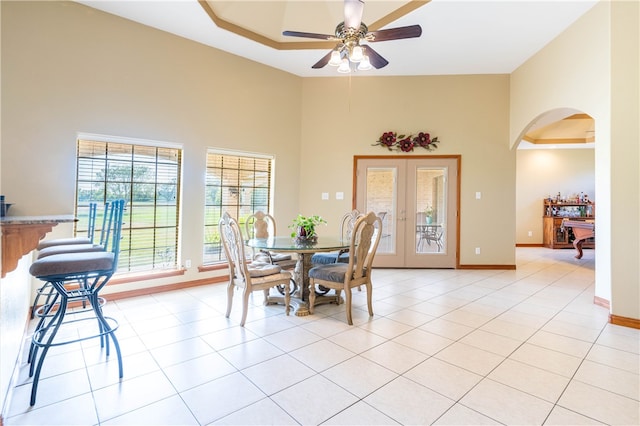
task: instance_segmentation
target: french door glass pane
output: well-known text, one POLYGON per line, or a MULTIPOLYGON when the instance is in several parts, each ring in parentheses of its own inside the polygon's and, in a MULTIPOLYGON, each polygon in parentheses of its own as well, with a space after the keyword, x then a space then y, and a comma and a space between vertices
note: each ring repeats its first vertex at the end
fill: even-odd
POLYGON ((447 193, 445 183, 445 177, 447 173, 446 167, 417 167, 416 172, 416 185, 415 204, 417 209, 416 216, 415 249, 416 253, 446 253, 447 248, 445 235, 447 212, 447 193))
POLYGON ((396 253, 396 240, 395 236, 397 231, 396 227, 397 207, 397 168, 393 167, 385 168, 367 167, 366 198, 366 212, 372 211, 382 218, 382 236, 376 253, 396 253))

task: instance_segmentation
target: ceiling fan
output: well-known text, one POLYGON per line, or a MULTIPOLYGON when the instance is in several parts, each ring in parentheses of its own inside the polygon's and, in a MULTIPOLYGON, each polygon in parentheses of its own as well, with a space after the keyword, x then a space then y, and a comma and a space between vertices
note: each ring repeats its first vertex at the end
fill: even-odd
POLYGON ((382 68, 389 62, 368 45, 360 45, 363 41, 369 43, 409 38, 420 37, 422 30, 420 25, 414 25, 368 32, 368 27, 361 21, 364 8, 364 0, 344 0, 344 22, 338 24, 335 30, 335 35, 331 35, 293 31, 284 31, 282 35, 287 36, 337 41, 336 47, 311 67, 315 69, 323 68, 326 64, 338 66, 338 72, 347 73, 351 71, 351 63, 358 63, 357 70, 368 70, 373 66, 377 69, 382 68))

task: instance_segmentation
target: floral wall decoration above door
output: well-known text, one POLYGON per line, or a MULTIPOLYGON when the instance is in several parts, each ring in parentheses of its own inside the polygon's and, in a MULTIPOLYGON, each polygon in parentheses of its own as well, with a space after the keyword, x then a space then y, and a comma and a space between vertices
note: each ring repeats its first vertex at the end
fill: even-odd
POLYGON ((398 135, 397 132, 390 131, 382 134, 376 143, 371 146, 379 145, 388 148, 388 150, 393 151, 412 152, 415 147, 421 147, 429 151, 436 149, 439 142, 438 137, 431 138, 429 133, 424 132, 420 132, 416 134, 404 134, 398 135))

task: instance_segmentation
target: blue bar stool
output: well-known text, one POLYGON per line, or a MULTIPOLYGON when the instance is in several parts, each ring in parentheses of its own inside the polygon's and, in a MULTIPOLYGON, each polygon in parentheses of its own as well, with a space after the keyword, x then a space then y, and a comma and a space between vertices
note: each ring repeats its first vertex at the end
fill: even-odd
POLYGON ((40 319, 33 334, 28 360, 30 364, 29 376, 33 378, 30 405, 35 405, 39 377, 47 352, 52 347, 100 337, 101 347, 106 347, 106 356, 110 354, 110 338, 115 348, 119 367, 119 378, 123 377, 122 359, 119 344, 115 334, 118 324, 114 318, 104 316, 102 310, 104 299, 99 296, 99 292, 108 282, 117 269, 124 208, 125 204, 124 200, 118 200, 110 203, 107 213, 111 231, 110 248, 99 252, 79 252, 50 255, 37 260, 30 266, 30 273, 37 278, 50 284, 55 292, 48 302, 41 308, 40 319), (83 321, 96 321, 98 328, 97 333, 72 339, 56 341, 56 335, 61 327, 71 325, 83 321), (81 310, 68 310, 69 304, 77 301, 89 302, 89 307, 81 310), (74 319, 73 314, 91 312, 92 316, 83 315, 74 319), (79 282, 81 285, 72 285, 79 282))
MULTIPOLYGON (((97 203, 91 202, 89 205, 89 212, 87 230, 87 237, 81 237, 61 238, 49 240, 44 240, 39 243, 37 247, 38 250, 42 250, 49 247, 55 246, 81 244, 93 244, 94 241, 95 225, 97 214, 97 203)), ((107 207, 105 205, 105 213, 107 207)))
MULTIPOLYGON (((109 235, 110 225, 107 221, 109 202, 105 203, 100 241, 99 244, 94 244, 95 226, 97 215, 97 203, 93 202, 89 204, 89 213, 87 233, 87 237, 62 238, 42 241, 38 246, 38 259, 43 257, 55 254, 60 254, 68 252, 97 251, 104 251, 108 240, 109 235)), ((38 309, 38 304, 41 297, 45 298, 44 305, 48 304, 55 291, 50 283, 46 282, 36 291, 36 295, 32 304, 31 315, 32 320, 36 316, 38 309)))

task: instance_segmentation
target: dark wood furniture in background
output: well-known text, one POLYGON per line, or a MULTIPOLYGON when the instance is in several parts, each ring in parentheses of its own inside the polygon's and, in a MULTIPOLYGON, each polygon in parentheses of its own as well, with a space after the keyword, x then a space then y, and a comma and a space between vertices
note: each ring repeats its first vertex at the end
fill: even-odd
MULTIPOLYGON (((556 202, 545 199, 543 202, 543 246, 554 249, 574 248, 573 243, 575 237, 571 227, 563 227, 563 219, 569 219, 573 221, 595 221, 595 204, 590 202, 589 203, 571 202, 556 202)), ((589 238, 583 242, 583 248, 595 248, 595 238, 589 238)))

